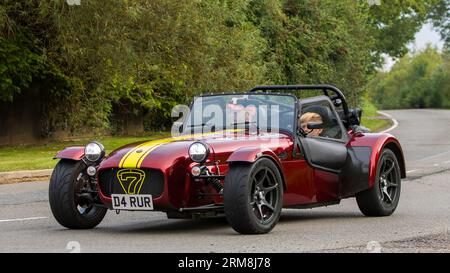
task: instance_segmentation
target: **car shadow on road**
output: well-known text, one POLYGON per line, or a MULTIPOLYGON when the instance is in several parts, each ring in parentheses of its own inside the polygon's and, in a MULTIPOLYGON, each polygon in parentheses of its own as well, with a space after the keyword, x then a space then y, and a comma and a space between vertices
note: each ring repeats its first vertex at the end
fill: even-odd
POLYGON ((280 222, 286 223, 287 222, 299 222, 310 221, 314 220, 315 221, 325 219, 334 219, 338 220, 343 219, 347 220, 350 219, 363 219, 365 218, 360 212, 356 211, 331 211, 305 210, 289 209, 287 210, 283 210, 282 214, 280 218, 280 222))
MULTIPOLYGON (((109 232, 124 234, 140 234, 144 233, 153 234, 180 234, 188 232, 200 233, 206 230, 211 231, 220 231, 221 234, 235 235, 237 233, 231 229, 225 217, 206 218, 196 220, 186 219, 153 219, 146 221, 143 219, 139 222, 121 224, 119 225, 111 223, 110 225, 98 227, 99 229, 103 229, 109 232)), ((364 216, 358 212, 339 212, 292 210, 283 210, 282 214, 280 218, 280 223, 285 224, 291 224, 301 223, 307 221, 316 221, 334 219, 338 220, 359 219, 364 219, 364 216)))
POLYGON ((196 232, 196 231, 201 232, 205 230, 211 230, 229 228, 227 221, 225 217, 215 217, 213 218, 208 218, 195 220, 189 219, 169 219, 155 220, 153 219, 148 221, 142 220, 142 222, 130 224, 115 225, 111 225, 107 227, 102 227, 110 232, 123 233, 142 233, 165 234, 169 233, 174 234, 186 233, 187 231, 196 232))

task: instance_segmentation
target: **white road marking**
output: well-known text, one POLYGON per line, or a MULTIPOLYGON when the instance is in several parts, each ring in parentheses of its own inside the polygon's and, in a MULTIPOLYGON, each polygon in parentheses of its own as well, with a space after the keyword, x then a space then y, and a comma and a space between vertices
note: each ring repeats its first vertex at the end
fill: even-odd
POLYGON ((46 219, 49 217, 31 217, 27 218, 23 218, 9 219, 0 220, 0 223, 9 222, 21 221, 36 220, 46 219))
POLYGON ((408 171, 405 173, 410 173, 418 171, 419 170, 416 169, 408 171))
POLYGON ((384 131, 380 132, 381 133, 387 133, 395 129, 398 125, 398 121, 390 115, 386 113, 381 111, 377 111, 378 113, 387 117, 392 120, 393 124, 394 123, 391 127, 384 131))

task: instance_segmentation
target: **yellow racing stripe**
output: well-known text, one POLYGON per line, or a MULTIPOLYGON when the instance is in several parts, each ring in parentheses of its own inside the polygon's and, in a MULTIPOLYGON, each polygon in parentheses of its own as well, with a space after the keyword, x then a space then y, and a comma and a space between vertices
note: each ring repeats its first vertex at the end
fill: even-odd
POLYGON ((125 155, 123 160, 119 166, 122 168, 139 168, 137 163, 142 162, 142 161, 151 151, 162 144, 174 141, 172 138, 166 138, 168 139, 155 140, 143 143, 136 148, 131 150, 125 155))
POLYGON ((230 132, 238 132, 243 130, 241 129, 233 129, 217 132, 215 132, 185 135, 174 137, 156 140, 145 142, 135 147, 126 153, 121 160, 119 164, 119 168, 140 168, 143 161, 150 153, 158 147, 164 144, 176 141, 211 135, 216 135, 221 133, 230 132))
POLYGON ((137 168, 140 168, 143 161, 150 153, 158 147, 164 144, 165 143, 160 143, 162 144, 158 144, 152 147, 145 152, 138 161, 137 164, 137 168))
POLYGON ((124 155, 121 160, 119 164, 119 167, 123 168, 124 163, 128 158, 131 154, 135 153, 135 151, 144 146, 149 142, 145 142, 143 143, 142 143, 133 148, 124 155))

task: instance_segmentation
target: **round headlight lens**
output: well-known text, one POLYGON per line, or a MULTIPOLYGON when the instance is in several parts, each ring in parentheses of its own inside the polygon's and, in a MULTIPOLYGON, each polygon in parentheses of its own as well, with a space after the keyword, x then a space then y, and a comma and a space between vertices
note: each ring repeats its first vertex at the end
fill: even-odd
POLYGON ((189 155, 192 160, 193 161, 197 163, 202 163, 206 161, 208 157, 210 152, 209 147, 205 144, 201 142, 194 142, 189 148, 189 155))
POLYGON ((194 166, 191 170, 191 174, 194 176, 199 176, 201 173, 201 168, 198 166, 194 166))
POLYGON ((87 174, 90 176, 95 176, 95 175, 97 171, 95 166, 89 166, 86 170, 87 174))
POLYGON ((95 162, 101 159, 105 154, 104 147, 100 143, 94 142, 92 142, 85 146, 85 155, 86 159, 92 162, 95 162))

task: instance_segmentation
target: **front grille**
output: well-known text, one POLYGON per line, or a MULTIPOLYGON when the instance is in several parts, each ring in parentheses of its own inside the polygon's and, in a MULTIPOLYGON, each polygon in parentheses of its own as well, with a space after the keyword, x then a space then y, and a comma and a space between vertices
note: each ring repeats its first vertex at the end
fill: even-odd
POLYGON ((154 169, 107 169, 99 172, 99 185, 102 192, 105 196, 109 197, 113 194, 151 194, 153 198, 159 197, 162 193, 164 189, 164 175, 160 170, 154 169), (140 178, 142 177, 140 173, 146 174, 145 175, 141 184, 140 178), (122 182, 119 181, 118 173, 121 178, 122 182))

